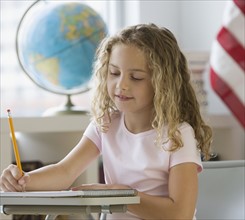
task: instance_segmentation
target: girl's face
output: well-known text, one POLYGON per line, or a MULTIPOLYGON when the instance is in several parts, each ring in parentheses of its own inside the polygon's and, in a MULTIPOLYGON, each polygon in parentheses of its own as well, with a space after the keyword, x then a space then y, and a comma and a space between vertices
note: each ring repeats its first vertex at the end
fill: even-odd
POLYGON ((151 112, 153 105, 153 100, 154 92, 151 81, 151 76, 147 67, 146 59, 144 53, 134 46, 130 45, 118 44, 113 47, 109 61, 107 81, 107 87, 109 95, 119 110, 125 113, 138 113, 147 111, 151 112))

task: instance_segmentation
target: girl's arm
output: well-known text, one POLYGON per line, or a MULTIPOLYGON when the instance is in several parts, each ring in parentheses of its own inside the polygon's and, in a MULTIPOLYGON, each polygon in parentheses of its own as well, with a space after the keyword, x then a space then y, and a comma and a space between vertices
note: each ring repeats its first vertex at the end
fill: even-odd
POLYGON ((198 191, 198 182, 197 165, 193 163, 182 163, 184 164, 177 165, 171 168, 169 176, 169 197, 163 197, 151 196, 144 193, 139 192, 138 194, 140 197, 140 205, 128 205, 128 210, 135 214, 144 219, 193 219, 195 211, 198 191))
MULTIPOLYGON (((138 196, 140 196, 140 204, 132 205, 128 205, 128 210, 143 219, 167 219, 192 220, 194 216, 196 205, 198 189, 198 182, 197 165, 193 163, 183 163, 175 166, 170 169, 169 180, 169 197, 152 196, 138 191, 138 196)), ((113 184, 109 185, 105 184, 87 184, 73 188, 72 190, 93 189, 126 189, 130 188, 129 186, 117 184, 113 184)))
POLYGON ((0 179, 0 187, 5 191, 20 191, 24 189, 28 191, 35 190, 61 190, 68 189, 75 180, 88 166, 92 161, 98 157, 99 151, 93 142, 87 138, 88 137, 83 136, 79 143, 75 146, 73 150, 62 160, 56 164, 49 165, 36 170, 30 172, 21 177, 16 166, 11 166, 4 171, 0 179))

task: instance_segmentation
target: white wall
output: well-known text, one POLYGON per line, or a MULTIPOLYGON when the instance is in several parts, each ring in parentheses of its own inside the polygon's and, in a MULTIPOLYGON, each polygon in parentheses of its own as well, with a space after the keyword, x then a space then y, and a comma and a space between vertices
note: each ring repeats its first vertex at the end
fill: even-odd
POLYGON ((124 26, 140 23, 153 23, 170 29, 174 33, 180 44, 183 50, 201 50, 205 51, 210 50, 212 41, 220 27, 224 8, 227 0, 194 0, 196 1, 191 0, 185 1, 178 0, 168 1, 164 0, 158 1, 142 0, 140 1, 126 1, 124 9, 124 26))
POLYGON ((180 7, 179 1, 142 1, 140 7, 140 22, 145 23, 154 23, 158 25, 163 26, 171 30, 176 36, 176 38, 179 34, 179 17, 181 8, 180 7))
POLYGON ((176 1, 151 1, 147 0, 145 1, 125 1, 124 20, 124 26, 133 25, 140 23, 154 23, 160 26, 164 26, 169 29, 176 35, 178 35, 178 29, 179 25, 178 18, 180 13, 179 12, 179 8, 180 4, 176 1))
POLYGON ((225 6, 226 1, 208 1, 199 0, 195 1, 179 1, 180 7, 179 27, 180 41, 183 50, 195 50, 210 51, 212 42, 216 35, 221 25, 223 15, 223 11, 225 6))

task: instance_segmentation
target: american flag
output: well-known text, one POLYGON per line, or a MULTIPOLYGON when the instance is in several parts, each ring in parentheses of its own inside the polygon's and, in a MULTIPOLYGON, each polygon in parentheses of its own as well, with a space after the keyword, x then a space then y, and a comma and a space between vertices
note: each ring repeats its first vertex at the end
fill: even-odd
POLYGON ((228 1, 225 9, 224 14, 222 25, 212 46, 211 52, 210 63, 210 77, 211 85, 215 92, 216 92, 245 129, 245 60, 245 0, 231 0, 233 1, 228 1))

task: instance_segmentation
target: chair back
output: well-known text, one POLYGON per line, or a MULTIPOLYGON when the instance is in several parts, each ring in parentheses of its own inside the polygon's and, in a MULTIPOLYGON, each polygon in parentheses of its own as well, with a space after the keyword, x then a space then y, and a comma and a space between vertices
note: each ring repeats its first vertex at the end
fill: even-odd
POLYGON ((199 192, 197 206, 197 211, 196 218, 202 220, 216 220, 223 220, 227 219, 232 220, 238 219, 240 220, 245 219, 245 210, 244 206, 245 186, 245 160, 233 160, 231 161, 217 161, 203 162, 203 170, 199 176, 199 192))

